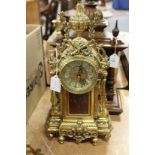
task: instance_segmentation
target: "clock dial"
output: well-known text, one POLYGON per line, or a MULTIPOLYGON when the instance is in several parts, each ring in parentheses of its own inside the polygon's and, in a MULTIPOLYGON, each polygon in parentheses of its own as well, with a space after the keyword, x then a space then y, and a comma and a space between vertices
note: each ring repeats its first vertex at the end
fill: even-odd
POLYGON ((61 82, 62 84, 69 92, 77 94, 80 94, 88 92, 96 83, 97 79, 97 73, 93 65, 90 63, 86 61, 80 60, 75 60, 66 64, 63 68, 61 72, 61 82))

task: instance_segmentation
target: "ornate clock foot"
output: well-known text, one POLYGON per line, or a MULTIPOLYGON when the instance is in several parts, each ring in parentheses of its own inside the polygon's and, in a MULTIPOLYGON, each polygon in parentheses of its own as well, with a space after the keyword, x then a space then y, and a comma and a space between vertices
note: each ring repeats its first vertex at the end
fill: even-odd
POLYGON ((54 136, 52 133, 46 132, 46 137, 47 135, 48 139, 52 139, 54 136))
POLYGON ((81 141, 76 140, 76 143, 79 144, 80 144, 81 141))
POLYGON ((109 133, 107 133, 104 138, 106 140, 104 141, 109 141, 109 139, 111 136, 111 134, 109 133))
POLYGON ((53 138, 54 135, 51 133, 49 135, 50 138, 53 138))
POLYGON ((94 146, 96 146, 96 144, 98 140, 97 136, 96 138, 95 136, 92 140, 94 146))
POLYGON ((59 138, 59 143, 62 144, 64 143, 64 138, 65 137, 61 136, 59 138))

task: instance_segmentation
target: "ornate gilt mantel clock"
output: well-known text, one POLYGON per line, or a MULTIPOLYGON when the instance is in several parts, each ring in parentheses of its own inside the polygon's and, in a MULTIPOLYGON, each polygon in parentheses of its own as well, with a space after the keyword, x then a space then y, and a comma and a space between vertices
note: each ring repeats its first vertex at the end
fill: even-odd
POLYGON ((51 68, 51 74, 54 75, 56 71, 61 82, 61 93, 51 90, 51 97, 52 107, 49 114, 46 124, 46 128, 48 136, 51 137, 55 135, 59 135, 59 142, 63 143, 65 138, 68 137, 76 140, 77 143, 81 142, 86 139, 91 139, 95 146, 99 136, 108 139, 112 128, 110 118, 108 112, 106 108, 106 97, 105 86, 107 74, 108 62, 108 58, 104 50, 93 40, 94 34, 94 26, 98 19, 97 13, 95 19, 91 21, 84 13, 83 7, 79 2, 76 7, 77 11, 76 16, 72 17, 67 23, 62 13, 64 12, 60 13, 60 18, 58 22, 64 27, 65 37, 62 42, 58 43, 56 49, 56 58, 51 57, 49 61, 51 68), (89 41, 81 37, 82 32, 89 27, 89 41), (69 31, 71 29, 77 32, 77 37, 73 39, 70 38, 69 31))

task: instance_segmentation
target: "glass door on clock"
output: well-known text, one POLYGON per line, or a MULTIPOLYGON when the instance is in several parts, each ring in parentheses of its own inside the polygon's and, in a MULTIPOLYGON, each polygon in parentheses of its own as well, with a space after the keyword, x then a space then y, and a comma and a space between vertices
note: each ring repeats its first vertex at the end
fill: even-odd
POLYGON ((70 114, 89 114, 90 112, 89 113, 90 105, 90 95, 89 93, 81 94, 77 94, 79 95, 75 94, 69 93, 69 100, 68 105, 69 103, 68 108, 69 115, 70 114))

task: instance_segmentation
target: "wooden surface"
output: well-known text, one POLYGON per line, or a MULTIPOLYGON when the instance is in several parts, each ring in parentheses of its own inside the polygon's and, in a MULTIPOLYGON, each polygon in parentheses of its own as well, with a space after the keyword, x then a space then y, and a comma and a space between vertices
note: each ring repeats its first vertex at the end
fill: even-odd
POLYGON ((45 19, 45 34, 43 35, 43 39, 47 40, 48 38, 52 33, 54 28, 53 25, 52 20, 56 19, 58 7, 59 3, 58 0, 52 0, 50 3, 46 4, 40 4, 40 11, 41 17, 44 17, 45 19))
POLYGON ((123 112, 122 104, 121 101, 119 91, 119 89, 126 88, 127 88, 128 84, 128 81, 125 75, 125 73, 123 69, 121 61, 120 60, 119 67, 118 69, 115 69, 114 76, 115 81, 114 88, 114 94, 113 99, 112 101, 108 100, 108 102, 107 106, 108 110, 110 113, 111 114, 121 114, 119 113, 123 112))
POLYGON ((115 88, 124 88, 128 86, 128 81, 126 77, 125 72, 122 65, 122 63, 120 60, 119 67, 119 68, 115 70, 115 88))
POLYGON ((39 0, 26 0, 26 24, 40 24, 40 15, 39 4, 39 0))
POLYGON ((61 0, 61 11, 65 11, 68 10, 75 8, 75 7, 77 0, 61 0))

